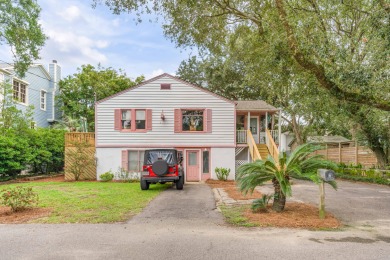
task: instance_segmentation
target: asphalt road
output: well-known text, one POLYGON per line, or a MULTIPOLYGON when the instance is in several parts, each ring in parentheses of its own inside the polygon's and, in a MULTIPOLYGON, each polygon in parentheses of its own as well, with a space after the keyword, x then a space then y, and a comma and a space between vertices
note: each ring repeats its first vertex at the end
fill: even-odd
MULTIPOLYGON (((150 204, 143 212, 126 223, 89 225, 81 224, 47 225, 0 225, 0 259, 301 259, 389 259, 390 251, 390 230, 388 209, 390 205, 387 197, 387 203, 379 204, 381 208, 364 215, 359 209, 350 214, 343 215, 343 206, 331 206, 331 192, 327 190, 328 209, 336 210, 335 214, 348 219, 351 226, 342 231, 316 231, 264 228, 247 229, 230 227, 224 224, 221 215, 215 208, 215 203, 210 188, 205 185, 185 185, 183 192, 172 189, 167 190, 154 200, 150 204), (373 215, 382 210, 386 211, 377 217, 373 215), (356 216, 352 219, 348 216, 356 216)), ((382 188, 375 185, 357 185, 348 183, 340 185, 340 191, 344 190, 350 200, 346 200, 351 208, 356 209, 354 197, 370 200, 366 203, 358 200, 361 209, 373 204, 371 197, 377 197, 379 193, 388 196, 390 189, 386 187, 382 188), (355 190, 360 190, 363 195, 356 195, 355 190)), ((316 189, 299 182, 293 186, 294 199, 316 199, 316 189)), ((335 195, 339 202, 344 193, 342 192, 335 195)))

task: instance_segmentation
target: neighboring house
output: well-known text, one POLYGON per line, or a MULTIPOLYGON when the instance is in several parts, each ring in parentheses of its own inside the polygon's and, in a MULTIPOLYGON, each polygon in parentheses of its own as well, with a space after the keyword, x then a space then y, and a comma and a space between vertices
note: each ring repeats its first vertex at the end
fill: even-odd
MULTIPOLYGON (((0 66, 0 82, 9 83, 13 90, 12 97, 16 102, 16 107, 22 111, 25 112, 28 106, 33 106, 33 120, 31 123, 31 127, 47 127, 51 124, 60 119, 61 113, 55 102, 55 97, 59 92, 59 88, 58 83, 61 79, 61 67, 54 61, 49 65, 47 70, 42 64, 31 65, 23 78, 17 76, 12 65, 2 63, 0 66)), ((0 102, 4 97, 0 95, 0 102)))
MULTIPOLYGON (((356 145, 355 144, 355 142, 344 137, 337 135, 333 136, 308 136, 307 138, 307 142, 311 143, 324 145, 328 148, 348 147, 356 145)), ((290 152, 294 150, 298 145, 295 140, 295 136, 293 133, 289 132, 285 132, 281 134, 281 151, 285 151, 289 153, 290 152)))
POLYGON ((168 74, 163 74, 117 94, 97 102, 96 107, 95 134, 97 165, 97 179, 102 174, 108 171, 118 172, 121 168, 130 172, 140 172, 142 168, 144 150, 155 148, 176 148, 182 157, 186 175, 186 181, 202 181, 210 178, 217 179, 213 170, 217 167, 231 168, 229 179, 234 179, 236 166, 252 160, 254 150, 259 155, 258 146, 267 146, 272 135, 278 136, 278 130, 268 131, 265 126, 273 128, 275 120, 274 116, 279 110, 262 101, 231 101, 215 94, 201 87, 194 85, 168 74))

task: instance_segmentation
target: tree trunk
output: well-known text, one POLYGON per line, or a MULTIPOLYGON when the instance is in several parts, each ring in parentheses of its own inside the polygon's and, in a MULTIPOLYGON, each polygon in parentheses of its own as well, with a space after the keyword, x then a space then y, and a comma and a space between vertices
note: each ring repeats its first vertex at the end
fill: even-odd
POLYGON ((286 202, 286 197, 283 193, 280 187, 280 184, 276 178, 273 178, 272 183, 273 181, 274 191, 274 196, 272 208, 277 212, 281 212, 284 210, 286 202))

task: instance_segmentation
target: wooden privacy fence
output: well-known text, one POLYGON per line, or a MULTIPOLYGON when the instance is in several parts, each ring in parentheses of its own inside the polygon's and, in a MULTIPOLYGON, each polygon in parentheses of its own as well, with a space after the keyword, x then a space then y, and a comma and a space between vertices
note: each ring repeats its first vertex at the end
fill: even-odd
POLYGON ((79 165, 80 165, 82 169, 79 180, 96 180, 96 174, 95 151, 95 133, 77 133, 73 132, 71 133, 65 133, 65 180, 75 180, 75 175, 72 171, 76 172, 79 165))
POLYGON ((329 148, 321 150, 316 151, 315 154, 319 154, 323 155, 327 159, 336 163, 355 164, 360 164, 366 167, 370 167, 378 164, 377 158, 373 152, 369 148, 362 146, 347 147, 343 147, 339 146, 338 148, 329 148))

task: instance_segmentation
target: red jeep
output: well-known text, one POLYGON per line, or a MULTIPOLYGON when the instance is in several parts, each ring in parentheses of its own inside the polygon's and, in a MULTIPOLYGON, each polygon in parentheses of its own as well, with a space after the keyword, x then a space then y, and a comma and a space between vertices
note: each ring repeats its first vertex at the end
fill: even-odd
POLYGON ((175 182, 177 190, 182 190, 184 185, 184 173, 183 168, 181 165, 182 158, 178 158, 178 154, 177 150, 173 149, 152 149, 150 150, 145 150, 144 157, 144 162, 143 169, 140 181, 141 189, 144 190, 148 190, 150 184, 171 182, 175 182))

